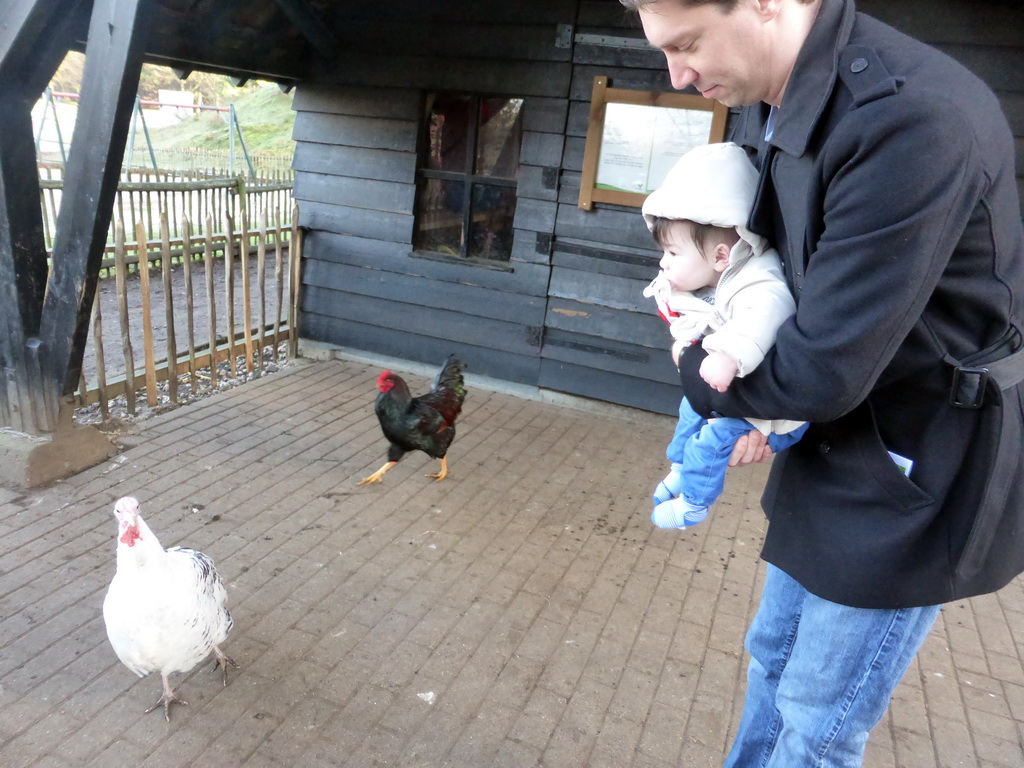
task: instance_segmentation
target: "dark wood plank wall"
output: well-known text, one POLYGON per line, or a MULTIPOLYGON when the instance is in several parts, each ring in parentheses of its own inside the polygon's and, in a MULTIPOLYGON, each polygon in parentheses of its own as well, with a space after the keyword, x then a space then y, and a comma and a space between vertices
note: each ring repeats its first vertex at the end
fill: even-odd
MULTIPOLYGON (((577 207, 593 80, 596 75, 606 75, 614 87, 648 90, 672 90, 661 53, 646 47, 636 48, 577 43, 574 48, 570 104, 552 257, 552 275, 540 376, 540 385, 663 413, 676 413, 679 400, 678 376, 668 354, 670 342, 667 326, 655 313, 653 302, 642 296, 643 287, 656 275, 660 256, 637 208, 597 203, 589 213, 577 207)), ((582 1, 576 33, 613 38, 644 38, 637 22, 617 2, 582 1)))
MULTIPOLYGON (((411 2, 375 8, 366 18, 352 18, 350 39, 342 33, 342 54, 320 64, 313 84, 300 86, 295 98, 296 186, 304 226, 309 227, 304 278, 302 335, 307 338, 425 362, 438 362, 451 351, 468 359, 474 372, 665 413, 675 412, 679 394, 675 371, 668 357, 668 330, 640 291, 656 272, 658 255, 637 208, 600 204, 586 213, 577 204, 593 76, 606 74, 616 87, 671 90, 661 54, 652 50, 575 43, 570 50, 554 44, 559 24, 573 24, 574 33, 641 38, 637 22, 614 0, 563 0, 495 6, 460 0, 456 9, 428 11, 411 2), (410 257, 418 127, 424 91, 449 90, 525 97, 525 130, 511 272, 410 257)), ((862 0, 858 6, 961 59, 996 89, 1018 137, 1018 155, 1024 144, 1024 29, 1019 4, 993 0, 981 4, 964 0, 908 0, 900 4, 862 0)))
POLYGON ((309 228, 304 276, 302 335, 307 338, 428 363, 440 362, 451 352, 467 360, 470 372, 536 385, 550 267, 549 262, 571 71, 570 48, 557 45, 559 26, 575 24, 576 0, 549 0, 544 3, 489 5, 464 0, 431 8, 412 2, 376 5, 340 32, 340 55, 319 65, 313 84, 299 87, 295 99, 295 192, 300 204, 302 225, 309 228), (513 254, 508 270, 411 256, 417 143, 424 92, 433 90, 524 97, 524 129, 513 254))

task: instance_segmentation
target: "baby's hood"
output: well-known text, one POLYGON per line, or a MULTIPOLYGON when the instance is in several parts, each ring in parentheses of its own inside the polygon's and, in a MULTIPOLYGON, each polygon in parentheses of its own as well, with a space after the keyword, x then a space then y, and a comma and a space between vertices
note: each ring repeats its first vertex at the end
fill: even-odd
POLYGON ((760 254, 766 246, 766 240, 746 228, 758 185, 758 173, 744 151, 735 143, 714 143, 699 146, 683 155, 669 171, 660 187, 648 196, 643 205, 642 212, 648 227, 652 228, 654 218, 685 219, 700 223, 723 227, 736 227, 742 241, 750 245, 750 252, 745 248, 733 248, 732 256, 749 253, 760 254))

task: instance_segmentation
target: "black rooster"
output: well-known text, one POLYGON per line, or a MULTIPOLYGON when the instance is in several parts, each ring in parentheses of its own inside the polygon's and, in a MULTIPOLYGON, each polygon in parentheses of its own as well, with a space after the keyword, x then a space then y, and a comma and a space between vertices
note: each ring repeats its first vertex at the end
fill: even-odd
POLYGON ((388 461, 377 471, 360 481, 358 485, 381 482, 383 474, 396 464, 407 452, 420 450, 441 461, 441 472, 426 475, 439 481, 447 476, 446 453, 455 436, 455 421, 460 413, 466 393, 462 373, 465 364, 452 356, 446 362, 435 379, 431 391, 421 396, 412 398, 408 385, 401 377, 386 370, 376 379, 380 392, 375 401, 375 410, 385 437, 390 443, 387 454, 388 461))

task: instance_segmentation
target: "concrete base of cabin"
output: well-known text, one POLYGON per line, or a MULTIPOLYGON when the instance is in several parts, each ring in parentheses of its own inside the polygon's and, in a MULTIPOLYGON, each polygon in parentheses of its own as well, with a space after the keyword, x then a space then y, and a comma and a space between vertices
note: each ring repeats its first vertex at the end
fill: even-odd
MULTIPOLYGON (((597 415, 621 418, 634 423, 657 427, 672 417, 627 406, 490 377, 477 375, 467 371, 464 375, 467 386, 471 390, 477 388, 498 393, 593 413, 597 415)), ((419 375, 431 380, 436 374, 439 366, 374 354, 366 351, 299 338, 299 357, 316 361, 339 360, 365 364, 381 369, 392 369, 400 373, 419 375)))
POLYGON ((66 424, 50 435, 36 437, 12 432, 0 432, 0 486, 17 491, 48 485, 99 464, 117 453, 119 449, 101 432, 92 426, 66 424))

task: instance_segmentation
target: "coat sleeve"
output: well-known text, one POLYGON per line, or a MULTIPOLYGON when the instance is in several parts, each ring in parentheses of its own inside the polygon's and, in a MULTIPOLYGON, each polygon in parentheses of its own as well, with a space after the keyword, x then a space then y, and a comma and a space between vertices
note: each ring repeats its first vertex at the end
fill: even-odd
MULTIPOLYGON (((776 342, 756 371, 720 394, 700 384, 692 358, 681 370, 685 392, 698 413, 821 421, 833 421, 862 403, 879 381, 912 376, 914 361, 899 353, 910 332, 919 324, 982 193, 985 177, 981 155, 968 120, 954 106, 920 95, 902 95, 872 102, 849 112, 837 125, 817 155, 814 173, 820 173, 822 191, 809 215, 821 232, 808 255, 796 314, 780 327, 776 342)), ((786 261, 803 263, 802 253, 786 261)))

